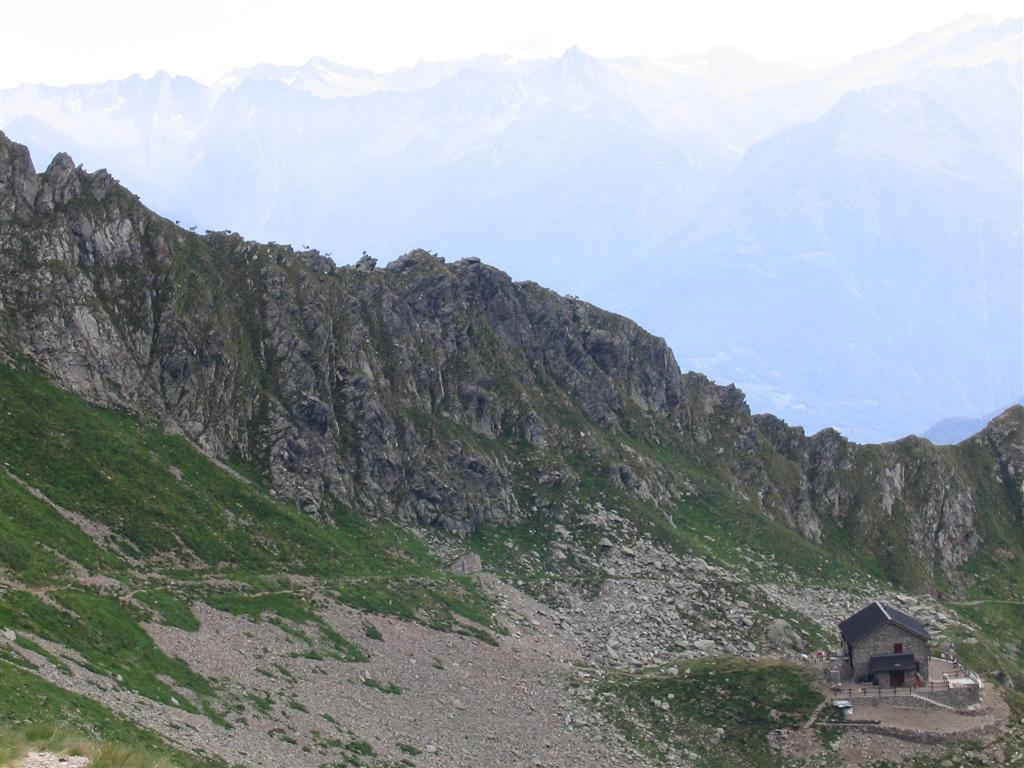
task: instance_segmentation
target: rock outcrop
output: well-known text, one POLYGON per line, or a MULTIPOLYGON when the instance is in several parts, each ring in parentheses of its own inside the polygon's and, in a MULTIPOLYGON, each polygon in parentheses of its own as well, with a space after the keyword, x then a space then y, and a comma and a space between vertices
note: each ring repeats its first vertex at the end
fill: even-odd
POLYGON ((50 380, 94 403, 157 419, 213 455, 253 465, 263 472, 275 492, 325 520, 338 502, 373 516, 440 527, 460 534, 558 507, 558 495, 572 492, 584 478, 594 478, 667 516, 697 492, 688 466, 723 483, 738 502, 781 521, 813 541, 853 544, 888 562, 895 575, 919 580, 954 574, 985 544, 992 518, 1021 525, 1021 485, 1024 478, 1023 408, 1008 411, 977 437, 956 448, 939 448, 915 437, 882 446, 855 446, 830 429, 811 437, 771 416, 751 416, 741 391, 680 370, 667 344, 624 318, 510 277, 473 259, 450 264, 420 249, 379 268, 368 255, 352 267, 339 267, 316 252, 251 242, 233 232, 190 233, 151 212, 104 171, 88 174, 62 154, 38 175, 25 148, 0 136, 0 353, 10 362, 31 360, 50 380))

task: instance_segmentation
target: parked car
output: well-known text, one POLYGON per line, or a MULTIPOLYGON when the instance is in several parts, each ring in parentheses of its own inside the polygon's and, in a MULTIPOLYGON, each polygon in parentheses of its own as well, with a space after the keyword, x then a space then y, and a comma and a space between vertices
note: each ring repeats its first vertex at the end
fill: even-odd
POLYGON ((846 719, 853 716, 853 706, 851 701, 847 700, 833 700, 831 704, 832 708, 841 711, 846 719))

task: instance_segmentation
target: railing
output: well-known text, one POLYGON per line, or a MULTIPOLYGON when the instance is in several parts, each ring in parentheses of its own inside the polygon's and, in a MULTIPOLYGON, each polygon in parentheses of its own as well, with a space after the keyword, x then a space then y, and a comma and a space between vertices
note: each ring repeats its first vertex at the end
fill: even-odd
POLYGON ((972 678, 971 682, 959 685, 953 685, 946 681, 930 681, 926 683, 896 687, 869 686, 832 688, 830 696, 834 699, 867 698, 877 698, 907 696, 921 692, 944 691, 970 687, 979 685, 978 681, 972 678))

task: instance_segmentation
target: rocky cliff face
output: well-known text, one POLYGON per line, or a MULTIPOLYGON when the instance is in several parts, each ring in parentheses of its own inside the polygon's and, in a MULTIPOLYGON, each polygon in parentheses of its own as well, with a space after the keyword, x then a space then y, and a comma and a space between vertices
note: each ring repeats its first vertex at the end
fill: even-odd
POLYGON ((1023 408, 1006 413, 967 447, 939 448, 917 438, 881 446, 857 446, 829 430, 810 437, 771 416, 753 416, 736 388, 718 386, 698 374, 681 374, 667 345, 630 321, 470 260, 449 264, 425 251, 414 251, 379 269, 371 258, 342 269, 315 252, 255 243, 232 233, 193 234, 148 211, 104 171, 87 175, 63 154, 37 175, 26 150, 0 136, 0 346, 9 360, 31 359, 53 381, 95 403, 157 418, 212 454, 257 466, 275 491, 316 516, 338 501, 368 513, 467 533, 482 525, 508 523, 536 510, 557 513, 560 499, 591 477, 669 515, 696 492, 687 466, 718 479, 741 503, 784 522, 813 541, 848 543, 932 575, 956 572, 986 541, 987 519, 1014 520, 1020 545, 1023 408))

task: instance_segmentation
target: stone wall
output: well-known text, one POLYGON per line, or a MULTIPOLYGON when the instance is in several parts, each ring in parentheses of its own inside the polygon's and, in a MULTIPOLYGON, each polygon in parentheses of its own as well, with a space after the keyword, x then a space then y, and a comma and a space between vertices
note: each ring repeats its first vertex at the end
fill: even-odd
POLYGON ((889 736, 912 742, 926 744, 949 743, 981 738, 997 732, 1002 728, 1002 723, 998 721, 992 721, 970 729, 952 732, 913 730, 870 723, 846 722, 824 722, 823 726, 840 730, 852 730, 889 736))
POLYGON ((840 690, 834 694, 833 699, 848 699, 852 701, 858 717, 865 717, 864 710, 868 711, 869 718, 871 708, 877 704, 906 708, 936 710, 943 706, 951 708, 960 714, 969 716, 987 714, 990 709, 976 706, 980 701, 980 689, 977 685, 964 688, 937 688, 933 690, 926 688, 912 689, 908 687, 901 689, 881 688, 852 689, 840 690), (858 692, 865 689, 865 693, 858 692))
MULTIPOLYGON (((926 641, 919 637, 910 633, 894 624, 890 623, 881 627, 859 641, 853 648, 853 680, 870 673, 870 657, 878 655, 889 655, 894 653, 894 643, 903 643, 902 653, 913 653, 919 665, 919 673, 924 681, 928 681, 928 667, 929 649, 926 641)), ((888 675, 879 675, 879 684, 888 686, 888 675)), ((905 680, 907 686, 911 684, 913 673, 908 671, 905 680)))
POLYGON ((933 690, 926 688, 915 690, 917 696, 951 707, 958 710, 963 710, 978 703, 980 699, 980 686, 974 685, 973 686, 950 688, 937 688, 933 690))

